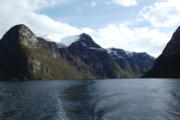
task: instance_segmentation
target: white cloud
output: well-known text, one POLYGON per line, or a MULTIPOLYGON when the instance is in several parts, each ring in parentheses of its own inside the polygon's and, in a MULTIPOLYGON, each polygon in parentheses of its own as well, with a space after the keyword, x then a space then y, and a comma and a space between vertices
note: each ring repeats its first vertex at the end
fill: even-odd
POLYGON ((95 30, 87 27, 83 28, 80 30, 85 33, 92 34, 96 32, 95 30))
POLYGON ((112 4, 112 3, 116 4, 127 7, 132 6, 134 6, 138 4, 136 0, 110 0, 106 3, 108 4, 112 4))
MULTIPOLYGON (((50 1, 53 1, 51 0, 17 0, 19 1, 11 0, 2 0, 0 6, 0 17, 1 15, 0 24, 0 36, 1 36, 11 27, 17 24, 25 24, 31 28, 37 35, 43 35, 51 33, 57 33, 65 36, 70 35, 72 35, 80 33, 80 31, 78 28, 68 25, 68 24, 56 21, 45 15, 36 13, 35 11, 38 9, 40 9, 43 7, 48 6, 50 1)), ((61 1, 56 1, 59 2, 63 2, 63 0, 61 1)))
POLYGON ((49 41, 59 43, 63 37, 59 34, 55 33, 50 33, 52 34, 49 34, 42 37, 49 41))
MULTIPOLYGON (((99 44, 103 47, 114 47, 121 48, 132 51, 141 51, 150 53, 152 55, 157 56, 162 50, 165 45, 169 39, 168 36, 162 33, 156 29, 144 28, 139 27, 137 28, 131 28, 127 25, 123 24, 115 25, 117 24, 110 24, 104 27, 96 29, 92 29, 87 27, 85 28, 78 28, 62 22, 56 21, 49 17, 45 15, 37 13, 36 10, 40 9, 43 7, 52 6, 47 3, 51 0, 17 0, 19 1, 11 0, 2 0, 0 6, 0 17, 1 15, 0 23, 0 36, 1 36, 11 27, 17 24, 25 24, 30 27, 31 30, 37 34, 35 35, 41 36, 48 35, 48 39, 54 40, 52 41, 58 42, 64 37, 79 34, 83 32, 90 34, 98 44, 99 44)), ((61 2, 57 0, 53 2, 61 2)), ((61 3, 63 2, 62 0, 61 3)))
POLYGON ((140 12, 140 16, 141 20, 146 20, 150 22, 153 26, 158 27, 170 27, 174 25, 176 25, 180 23, 180 1, 178 0, 166 0, 162 2, 157 2, 152 5, 144 7, 140 12))
POLYGON ((95 0, 92 0, 90 4, 91 7, 96 7, 97 4, 95 0))
MULTIPOLYGON (((157 29, 152 29, 145 27, 141 27, 131 28, 127 25, 123 24, 117 24, 119 25, 114 24, 110 24, 102 28, 97 29, 85 28, 80 29, 81 32, 84 32, 91 35, 95 42, 105 48, 113 47, 120 48, 131 51, 142 52, 146 52, 156 57, 160 54, 169 40, 170 38, 170 34, 166 34, 161 32, 157 29)), ((51 41, 60 42, 63 37, 59 35, 55 34, 51 34, 53 35, 49 35, 49 37, 45 37, 51 39, 51 41)))
POLYGON ((154 56, 158 56, 162 51, 165 46, 169 40, 170 39, 168 35, 163 33, 162 33, 156 29, 152 29, 144 27, 145 28, 138 27, 140 28, 130 28, 129 26, 122 24, 117 25, 113 24, 111 24, 103 28, 101 28, 95 31, 93 35, 93 33, 89 33, 93 36, 97 43, 104 47, 108 48, 109 47, 114 47, 121 48, 127 50, 139 52, 145 51, 145 52, 149 53, 154 56))

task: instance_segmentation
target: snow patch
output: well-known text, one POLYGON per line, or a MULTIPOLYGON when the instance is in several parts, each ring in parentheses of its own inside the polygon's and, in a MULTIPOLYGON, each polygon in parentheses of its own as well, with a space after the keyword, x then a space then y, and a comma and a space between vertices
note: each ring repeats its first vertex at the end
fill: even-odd
POLYGON ((75 35, 73 36, 69 36, 61 39, 60 43, 65 45, 68 46, 69 46, 73 43, 79 40, 80 36, 79 35, 75 35))
POLYGON ((62 37, 61 35, 54 33, 50 34, 49 34, 44 37, 43 38, 47 40, 47 41, 59 43, 61 41, 62 37))
POLYGON ((111 49, 113 48, 108 48, 106 49, 108 53, 109 54, 113 52, 116 52, 111 49))
POLYGON ((89 49, 91 49, 102 52, 108 51, 106 49, 102 48, 89 47, 89 49))
POLYGON ((70 46, 71 44, 79 40, 80 36, 78 35, 64 37, 59 34, 53 33, 51 34, 49 34, 43 37, 44 39, 50 42, 55 42, 59 48, 66 47, 70 46))
MULTIPOLYGON (((109 54, 114 55, 120 58, 121 57, 123 57, 117 53, 119 51, 117 50, 113 50, 113 48, 109 48, 107 49, 106 49, 108 53, 109 54)), ((123 50, 121 49, 125 54, 127 57, 133 57, 135 53, 136 52, 126 51, 128 50, 123 50)))
POLYGON ((124 51, 128 57, 130 57, 134 56, 134 52, 129 52, 131 51, 124 50, 124 51))
POLYGON ((81 43, 84 47, 88 47, 87 46, 85 43, 81 42, 81 43))

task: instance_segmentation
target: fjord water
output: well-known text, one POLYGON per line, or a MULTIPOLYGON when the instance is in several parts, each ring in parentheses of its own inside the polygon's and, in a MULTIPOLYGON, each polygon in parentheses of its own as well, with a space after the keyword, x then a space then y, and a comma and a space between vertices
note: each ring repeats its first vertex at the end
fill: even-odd
POLYGON ((120 80, 71 80, 37 81, 15 82, 0 82, 0 120, 175 120, 180 119, 180 79, 122 79, 120 80))

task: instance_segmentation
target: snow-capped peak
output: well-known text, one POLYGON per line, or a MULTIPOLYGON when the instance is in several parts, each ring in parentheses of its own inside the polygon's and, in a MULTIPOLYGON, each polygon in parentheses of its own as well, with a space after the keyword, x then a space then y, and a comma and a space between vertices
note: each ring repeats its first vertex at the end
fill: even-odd
POLYGON ((91 37, 92 36, 87 35, 89 34, 83 33, 79 35, 67 36, 65 37, 58 34, 52 33, 54 34, 49 34, 46 36, 42 38, 44 38, 48 41, 53 42, 55 42, 59 48, 65 47, 69 47, 72 43, 79 41, 79 43, 83 45, 83 46, 88 48, 90 49, 94 48, 92 49, 97 48, 101 48, 100 46, 95 43, 91 37))
POLYGON ((61 36, 60 34, 52 33, 53 34, 49 34, 43 37, 44 39, 50 42, 54 42, 58 45, 57 46, 61 48, 62 46, 65 47, 66 46, 67 47, 71 45, 73 43, 79 40, 80 36, 80 35, 69 36, 65 37, 61 36))
POLYGON ((60 34, 52 33, 53 34, 49 34, 44 37, 42 38, 44 38, 48 41, 58 43, 61 41, 62 37, 60 34))
POLYGON ((124 57, 124 55, 128 57, 130 57, 134 56, 135 52, 133 52, 121 49, 112 48, 108 48, 107 50, 108 54, 112 54, 117 56, 121 56, 122 58, 122 54, 124 57), (118 53, 121 51, 121 54, 118 53), (123 55, 122 53, 123 51, 123 55))
POLYGON ((60 43, 65 45, 68 46, 69 46, 73 43, 79 40, 80 36, 78 35, 73 35, 75 36, 70 36, 62 38, 60 42, 60 43))

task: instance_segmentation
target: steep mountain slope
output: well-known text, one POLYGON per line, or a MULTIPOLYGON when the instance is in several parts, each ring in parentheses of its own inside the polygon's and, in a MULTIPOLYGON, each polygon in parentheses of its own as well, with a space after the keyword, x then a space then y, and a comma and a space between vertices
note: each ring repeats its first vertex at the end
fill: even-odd
POLYGON ((129 74, 129 76, 134 77, 139 77, 143 75, 144 75, 144 73, 151 69, 154 63, 155 58, 151 56, 146 53, 139 53, 126 51, 122 49, 110 48, 108 50, 107 48, 109 55, 110 53, 110 55, 119 65, 125 72, 129 74))
POLYGON ((141 75, 148 69, 152 66, 152 58, 144 53, 128 53, 120 49, 111 49, 107 50, 96 44, 90 36, 84 33, 80 35, 73 36, 67 37, 61 40, 61 43, 57 43, 51 42, 42 38, 36 37, 33 33, 27 26, 23 25, 16 25, 9 30, 3 37, 0 41, 0 80, 24 80, 47 79, 84 79, 93 79, 116 78, 121 78, 136 77, 141 75))
MULTIPOLYGON (((95 78, 88 72, 84 74, 81 72, 73 65, 66 60, 61 58, 60 54, 59 49, 55 43, 45 41, 45 40, 41 38, 37 38, 32 32, 31 30, 24 25, 17 25, 12 28, 5 34, 0 42, 0 76, 1 80, 7 80, 5 79, 13 80, 17 80, 15 79, 22 80, 44 79, 76 79, 95 78)), ((76 64, 80 64, 82 62, 80 62, 76 64)))
POLYGON ((111 57, 104 48, 103 48, 96 44, 90 36, 84 33, 79 36, 79 39, 73 42, 66 48, 61 49, 60 51, 64 50, 62 49, 67 49, 68 52, 73 56, 74 56, 84 62, 88 67, 92 75, 96 77, 97 78, 121 78, 128 77, 127 73, 124 72, 120 67, 111 57))
POLYGON ((161 55, 157 58, 153 67, 149 72, 148 71, 144 77, 148 77, 165 78, 180 78, 180 47, 180 26, 175 32, 172 37, 168 44, 166 46, 161 55))

